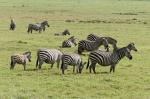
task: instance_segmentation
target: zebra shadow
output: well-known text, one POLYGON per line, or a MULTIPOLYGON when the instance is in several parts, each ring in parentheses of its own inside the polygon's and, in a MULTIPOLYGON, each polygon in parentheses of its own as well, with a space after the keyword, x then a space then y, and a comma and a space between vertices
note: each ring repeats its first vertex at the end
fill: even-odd
POLYGON ((27 69, 24 71, 36 71, 38 69, 27 69))
POLYGON ((91 73, 87 72, 84 74, 96 74, 94 75, 99 74, 110 74, 110 72, 101 72, 91 73))

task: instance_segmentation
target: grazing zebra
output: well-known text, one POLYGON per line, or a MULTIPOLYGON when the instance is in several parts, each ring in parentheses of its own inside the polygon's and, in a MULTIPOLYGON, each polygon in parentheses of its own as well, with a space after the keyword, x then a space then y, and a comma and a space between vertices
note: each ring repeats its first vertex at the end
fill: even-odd
POLYGON ((46 26, 49 27, 48 21, 42 21, 44 22, 33 24, 29 24, 28 27, 28 31, 26 32, 30 33, 28 32, 32 33, 33 30, 38 31, 39 31, 40 34, 42 30, 45 31, 46 26))
POLYGON ((76 46, 77 44, 76 38, 73 36, 69 38, 69 39, 62 42, 62 46, 63 48, 68 47, 76 46))
POLYGON ((59 65, 61 60, 62 52, 58 51, 60 50, 54 49, 48 49, 42 48, 44 49, 39 49, 37 52, 37 59, 36 64, 36 68, 41 69, 41 67, 44 62, 48 64, 51 64, 51 68, 52 68, 54 63, 57 62, 57 66, 59 69, 59 65))
POLYGON ((102 39, 98 39, 95 41, 91 41, 83 40, 79 41, 78 46, 78 53, 81 54, 83 54, 81 53, 85 50, 88 51, 92 51, 96 50, 102 45, 104 45, 105 49, 107 49, 107 52, 109 48, 107 40, 104 38, 102 39))
POLYGON ((110 70, 110 74, 113 69, 113 72, 115 72, 115 68, 116 64, 118 64, 119 61, 126 56, 127 58, 131 60, 132 58, 131 53, 130 55, 130 51, 127 47, 123 47, 123 48, 118 49, 112 52, 106 52, 99 50, 94 51, 89 54, 88 62, 87 66, 87 70, 89 66, 89 60, 91 63, 89 70, 90 68, 90 74, 91 72, 91 68, 95 74, 96 73, 95 70, 96 65, 97 63, 102 66, 107 66, 111 65, 110 70))
POLYGON ((26 70, 26 64, 28 61, 31 62, 31 52, 29 51, 27 52, 26 52, 22 54, 17 54, 11 55, 11 60, 10 69, 14 69, 16 62, 18 64, 22 64, 24 66, 24 70, 26 70))
POLYGON ((68 65, 72 65, 73 67, 73 74, 75 71, 75 66, 78 66, 76 68, 76 72, 79 73, 81 73, 83 68, 86 63, 86 62, 83 63, 81 58, 78 54, 72 53, 70 54, 63 54, 62 57, 62 65, 61 63, 62 74, 64 74, 64 70, 68 68, 67 67, 68 65))
POLYGON ((70 35, 70 33, 68 29, 65 30, 61 33, 56 33, 53 35, 58 36, 70 35))
POLYGON ((107 39, 108 43, 112 45, 115 51, 116 48, 117 50, 117 46, 116 43, 117 45, 117 40, 113 39, 115 38, 109 37, 100 37, 94 34, 90 34, 87 36, 87 40, 94 41, 96 41, 98 39, 103 39, 103 38, 107 39))
POLYGON ((10 30, 15 30, 16 26, 16 25, 13 19, 11 19, 10 28, 10 30))

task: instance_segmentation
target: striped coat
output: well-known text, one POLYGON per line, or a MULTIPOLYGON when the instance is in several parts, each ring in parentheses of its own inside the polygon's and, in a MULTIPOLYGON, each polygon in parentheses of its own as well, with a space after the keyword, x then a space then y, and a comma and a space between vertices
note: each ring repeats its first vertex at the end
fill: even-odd
POLYGON ((17 64, 22 64, 24 66, 24 70, 26 70, 26 63, 31 62, 31 52, 26 52, 22 54, 15 54, 11 55, 11 62, 10 69, 14 69, 16 63, 17 64))
POLYGON ((92 41, 84 40, 79 41, 78 46, 78 53, 81 54, 83 54, 81 53, 85 50, 86 51, 92 51, 96 50, 102 45, 104 45, 105 49, 108 49, 109 48, 107 40, 104 38, 102 39, 97 39, 96 41, 92 41))
POLYGON ((61 70, 62 68, 62 74, 64 74, 64 70, 67 69, 68 65, 74 66, 73 67, 73 74, 75 71, 75 65, 76 67, 76 71, 77 73, 81 73, 83 68, 85 64, 86 63, 83 63, 81 58, 80 55, 73 53, 68 54, 67 52, 67 54, 63 54, 62 59, 61 70))
POLYGON ((54 63, 57 62, 57 66, 59 69, 60 60, 61 62, 62 52, 56 49, 50 49, 42 48, 44 49, 39 49, 37 52, 37 59, 36 64, 36 68, 41 69, 41 67, 44 62, 48 64, 51 64, 51 68, 52 68, 54 63))
MULTIPOLYGON (((87 40, 94 41, 96 41, 98 39, 103 39, 103 38, 107 39, 109 45, 110 44, 113 46, 114 50, 117 49, 117 40, 113 39, 115 38, 109 37, 100 37, 94 34, 90 34, 87 36, 87 40)), ((108 50, 109 50, 109 49, 108 48, 108 50)))
POLYGON ((69 38, 69 39, 62 42, 62 46, 63 48, 68 47, 72 47, 77 45, 77 42, 75 37, 73 36, 69 38))
POLYGON ((116 64, 118 64, 119 61, 126 56, 127 58, 132 59, 132 57, 130 53, 130 51, 127 47, 123 47, 123 48, 118 49, 113 52, 106 52, 99 50, 94 51, 89 54, 88 62, 87 67, 88 69, 89 65, 89 62, 91 62, 90 68, 90 72, 91 74, 91 69, 93 69, 93 72, 96 73, 95 71, 95 67, 97 63, 102 66, 107 66, 111 65, 110 72, 113 70, 113 72, 115 72, 115 68, 116 64))

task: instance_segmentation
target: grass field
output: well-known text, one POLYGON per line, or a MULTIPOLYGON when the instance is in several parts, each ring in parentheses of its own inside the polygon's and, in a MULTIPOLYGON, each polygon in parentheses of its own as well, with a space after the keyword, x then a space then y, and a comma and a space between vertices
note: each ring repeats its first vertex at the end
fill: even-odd
MULTIPOLYGON (((0 0, 0 99, 150 99, 150 53, 150 1, 148 0, 0 0), (55 64, 54 69, 49 69, 50 66, 46 64, 43 65, 42 70, 35 71, 36 53, 37 49, 42 48, 56 48, 58 49, 61 44, 61 42, 71 36, 61 37, 57 37, 53 34, 57 32, 61 32, 65 29, 69 29, 72 34, 81 40, 86 38, 88 34, 93 33, 104 36, 110 36, 116 38, 118 41, 118 46, 121 47, 125 46, 131 42, 134 42, 139 52, 132 52, 133 60, 129 61, 126 57, 118 64, 115 73, 109 74, 109 67, 102 67, 97 65, 96 72, 97 70, 97 74, 89 74, 89 71, 84 68, 83 73, 81 74, 73 74, 71 65, 65 73, 65 75, 61 75, 61 71, 57 69, 55 64), (10 59, 10 55, 14 53, 21 53, 29 50, 32 51, 32 62, 27 65, 27 71, 23 71, 23 67, 20 65, 16 65, 15 69, 12 71, 9 70, 10 59), (43 21, 48 19, 50 26, 45 32, 40 34, 34 31, 33 34, 27 34, 27 27, 29 23, 34 23, 43 21), (14 18, 16 23, 17 23, 17 27, 15 31, 9 31, 10 16, 14 18)), ((77 49, 77 47, 66 49, 60 49, 65 52, 75 52, 77 49)), ((86 62, 88 56, 81 56, 86 62)))

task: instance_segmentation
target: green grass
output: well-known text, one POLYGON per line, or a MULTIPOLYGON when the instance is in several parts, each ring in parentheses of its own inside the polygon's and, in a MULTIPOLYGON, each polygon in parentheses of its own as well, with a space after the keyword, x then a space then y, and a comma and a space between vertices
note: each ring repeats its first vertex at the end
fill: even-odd
MULTIPOLYGON (((1 11, 0 18, 0 85, 0 99, 70 99, 130 99, 150 99, 150 66, 149 58, 150 54, 149 52, 150 50, 149 41, 150 35, 149 33, 150 29, 150 1, 148 0, 35 0, 0 0, 0 7, 1 11), (131 61, 125 58, 117 65, 115 74, 109 74, 109 67, 102 67, 97 65, 96 72, 97 70, 97 74, 89 74, 89 71, 84 68, 83 73, 79 75, 80 74, 73 74, 71 65, 67 71, 65 71, 66 75, 61 75, 61 71, 57 69, 55 64, 54 69, 49 69, 50 65, 46 64, 43 65, 43 70, 38 71, 34 71, 35 67, 36 57, 36 53, 37 49, 42 48, 55 48, 59 49, 61 42, 71 36, 61 37, 55 37, 54 33, 63 31, 65 29, 69 29, 72 34, 81 40, 82 39, 86 39, 87 34, 94 33, 99 35, 115 37, 118 41, 118 46, 121 47, 125 46, 131 42, 135 42, 138 52, 132 52, 133 60, 131 61), (21 53, 29 50, 32 51, 32 62, 27 65, 27 71, 23 71, 23 66, 17 64, 13 71, 9 71, 10 58, 11 54, 16 53, 21 53), (32 34, 27 35, 27 27, 29 23, 33 23, 40 22, 45 19, 49 21, 50 27, 45 32, 40 34, 35 32, 32 34), (18 28, 14 31, 9 31, 10 16, 14 18, 18 28), (66 22, 66 20, 72 20, 75 22, 66 22)), ((62 51, 67 52, 76 52, 77 47, 66 49, 61 49, 62 51)), ((87 60, 87 56, 82 56, 85 62, 87 60)))

